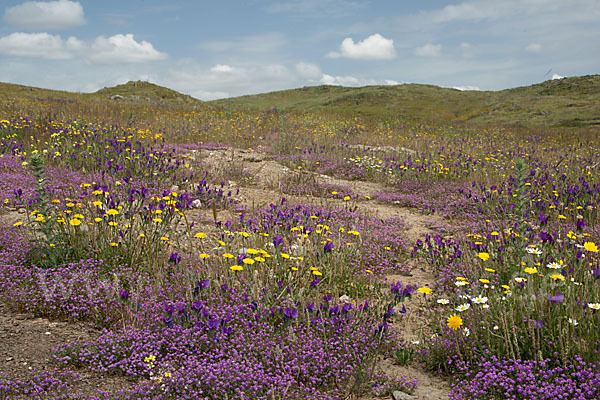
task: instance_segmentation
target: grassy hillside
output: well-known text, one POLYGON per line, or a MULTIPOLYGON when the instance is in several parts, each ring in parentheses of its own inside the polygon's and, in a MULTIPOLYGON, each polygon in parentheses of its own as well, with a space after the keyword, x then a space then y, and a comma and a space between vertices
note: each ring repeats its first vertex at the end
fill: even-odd
POLYGON ((528 127, 600 127, 600 74, 547 81, 539 84, 500 91, 462 91, 423 84, 407 84, 392 86, 370 86, 355 88, 336 86, 317 86, 204 102, 170 89, 147 82, 134 81, 86 94, 57 91, 4 83, 0 83, 0 98, 25 98, 112 103, 126 102, 132 104, 147 105, 162 104, 207 109, 214 106, 229 111, 263 111, 274 108, 295 112, 313 112, 339 115, 343 117, 360 116, 364 117, 436 123, 462 121, 478 124, 493 125, 510 125, 528 127))
POLYGON ((506 124, 530 127, 543 126, 558 126, 575 127, 600 126, 600 75, 586 76, 551 80, 538 84, 495 92, 487 91, 462 91, 428 85, 410 84, 391 86, 371 86, 356 88, 333 86, 316 86, 220 100, 210 102, 226 109, 241 110, 264 110, 276 107, 280 109, 299 112, 322 112, 346 115, 359 115, 379 118, 430 121, 466 121, 485 124, 506 124))
POLYGON ((178 105, 187 105, 198 106, 207 104, 199 100, 165 87, 142 81, 129 81, 127 83, 111 87, 101 89, 93 93, 77 93, 38 88, 21 85, 5 83, 0 82, 0 98, 23 98, 54 99, 80 101, 92 100, 101 101, 105 100, 110 101, 120 101, 143 103, 154 103, 178 105))
POLYGON ((171 89, 147 82, 143 81, 130 81, 126 83, 112 87, 100 89, 92 95, 108 98, 118 98, 119 96, 129 100, 156 101, 161 102, 183 104, 199 104, 203 102, 188 95, 185 95, 171 89))

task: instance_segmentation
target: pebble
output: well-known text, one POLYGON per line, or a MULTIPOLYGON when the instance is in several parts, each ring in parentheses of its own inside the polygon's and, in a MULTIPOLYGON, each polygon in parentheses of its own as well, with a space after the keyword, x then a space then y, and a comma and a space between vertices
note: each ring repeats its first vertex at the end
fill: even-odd
POLYGON ((393 391, 392 395, 394 400, 415 400, 416 398, 417 397, 413 396, 401 391, 393 391))

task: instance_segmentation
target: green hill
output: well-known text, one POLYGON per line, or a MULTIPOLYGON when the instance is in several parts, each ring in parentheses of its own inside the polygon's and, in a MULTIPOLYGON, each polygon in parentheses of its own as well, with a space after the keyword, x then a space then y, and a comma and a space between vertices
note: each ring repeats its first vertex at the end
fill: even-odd
POLYGON ((199 104, 203 102, 188 95, 185 95, 171 89, 148 82, 144 81, 130 81, 126 83, 112 87, 106 87, 97 91, 92 95, 102 96, 107 98, 128 100, 161 102, 166 103, 191 104, 199 104))
POLYGON ((93 93, 77 93, 32 87, 21 85, 0 82, 0 98, 17 97, 45 99, 59 99, 76 101, 97 100, 105 100, 147 103, 155 103, 177 105, 190 105, 195 106, 202 105, 206 106, 205 102, 183 94, 168 88, 144 81, 130 81, 126 83, 112 87, 106 87, 93 93))
POLYGON ((355 88, 336 86, 317 86, 218 100, 209 103, 231 110, 265 110, 275 108, 296 112, 323 112, 349 116, 356 115, 379 118, 427 121, 466 121, 483 124, 503 124, 529 127, 546 126, 583 127, 600 126, 600 75, 585 76, 552 80, 529 86, 499 91, 462 91, 429 85, 407 84, 392 86, 370 86, 355 88))

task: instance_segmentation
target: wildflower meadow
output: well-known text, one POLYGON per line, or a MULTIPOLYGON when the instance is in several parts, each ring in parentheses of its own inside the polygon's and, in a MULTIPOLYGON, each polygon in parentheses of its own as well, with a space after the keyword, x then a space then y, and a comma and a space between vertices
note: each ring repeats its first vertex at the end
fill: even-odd
MULTIPOLYGON (((67 100, 29 96, 0 97, 0 301, 6 314, 76 332, 45 349, 44 362, 20 364, 11 356, 0 370, 0 398, 41 399, 366 399, 378 398, 449 399, 596 399, 600 397, 600 224, 600 142, 596 131, 414 122, 393 118, 339 117, 329 114, 269 111, 234 111, 215 106, 74 98, 67 100)), ((6 338, 27 334, 12 327, 6 338)))

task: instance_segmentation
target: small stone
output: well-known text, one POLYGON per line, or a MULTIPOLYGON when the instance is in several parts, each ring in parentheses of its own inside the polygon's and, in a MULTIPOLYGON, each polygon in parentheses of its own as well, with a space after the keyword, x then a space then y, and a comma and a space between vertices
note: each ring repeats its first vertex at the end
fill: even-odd
POLYGON ((394 400, 413 400, 417 398, 404 392, 398 391, 393 391, 392 395, 394 400))
POLYGON ((53 334, 49 331, 46 331, 45 334, 46 335, 50 335, 53 334))
POLYGON ((19 214, 24 214, 26 211, 26 209, 24 208, 19 208, 18 211, 19 214))

